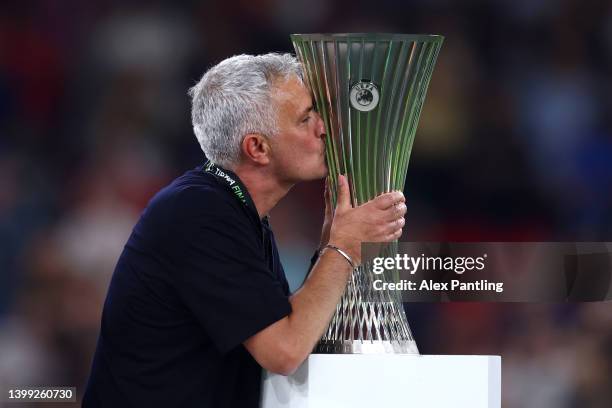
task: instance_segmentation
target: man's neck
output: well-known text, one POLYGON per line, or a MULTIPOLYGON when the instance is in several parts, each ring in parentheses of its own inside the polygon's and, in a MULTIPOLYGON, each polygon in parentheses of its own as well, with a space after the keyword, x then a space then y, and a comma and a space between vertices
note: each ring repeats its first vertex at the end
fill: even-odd
POLYGON ((263 169, 249 166, 239 165, 233 171, 240 179, 247 189, 255 205, 260 218, 265 217, 288 192, 293 185, 281 183, 274 175, 263 169))

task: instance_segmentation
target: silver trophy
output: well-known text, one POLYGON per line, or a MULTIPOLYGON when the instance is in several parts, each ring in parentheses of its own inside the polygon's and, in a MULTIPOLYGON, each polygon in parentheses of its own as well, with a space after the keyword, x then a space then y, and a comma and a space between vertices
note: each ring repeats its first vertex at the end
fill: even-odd
MULTIPOLYGON (((313 93, 317 108, 326 125, 326 157, 331 179, 332 195, 335 204, 338 173, 347 175, 353 205, 359 205, 385 192, 396 190, 403 191, 410 154, 419 118, 433 69, 444 38, 437 35, 370 34, 293 34, 291 38, 297 55, 304 67, 305 78, 313 93)), ((366 260, 363 265, 355 269, 327 330, 314 351, 318 353, 418 353, 398 291, 374 290, 374 279, 393 280, 393 276, 373 275, 371 262, 366 260)), ((381 246, 381 256, 393 256, 397 243, 381 246)))

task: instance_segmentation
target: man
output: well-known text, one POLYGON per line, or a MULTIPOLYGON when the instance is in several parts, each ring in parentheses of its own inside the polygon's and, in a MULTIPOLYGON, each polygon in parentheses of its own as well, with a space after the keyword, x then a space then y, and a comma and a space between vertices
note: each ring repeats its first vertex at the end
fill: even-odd
POLYGON ((330 209, 328 188, 326 216, 322 236, 322 250, 303 286, 291 296, 266 215, 296 182, 325 178, 327 172, 324 156, 324 125, 302 80, 300 64, 290 55, 269 54, 258 56, 241 55, 227 59, 209 70, 191 90, 193 129, 209 162, 176 179, 152 199, 133 231, 118 262, 104 306, 100 335, 83 407, 255 407, 259 404, 261 368, 285 375, 292 374, 312 350, 330 320, 354 265, 359 265, 361 241, 390 241, 401 236, 406 206, 401 192, 386 193, 359 207, 351 208, 347 179, 340 177, 336 210, 330 209))

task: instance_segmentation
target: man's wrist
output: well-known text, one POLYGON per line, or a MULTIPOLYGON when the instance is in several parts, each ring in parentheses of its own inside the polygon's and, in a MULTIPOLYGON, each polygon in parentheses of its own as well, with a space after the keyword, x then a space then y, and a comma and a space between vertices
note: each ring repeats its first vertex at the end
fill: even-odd
POLYGON ((320 248, 319 253, 319 257, 325 250, 330 250, 335 252, 344 258, 350 266, 354 269, 359 265, 359 261, 355 258, 353 254, 346 249, 347 248, 340 245, 333 243, 328 243, 320 248))
POLYGON ((343 250, 355 261, 356 265, 360 265, 360 249, 361 243, 357 240, 351 237, 335 236, 330 236, 329 241, 325 244, 329 244, 337 247, 343 250))

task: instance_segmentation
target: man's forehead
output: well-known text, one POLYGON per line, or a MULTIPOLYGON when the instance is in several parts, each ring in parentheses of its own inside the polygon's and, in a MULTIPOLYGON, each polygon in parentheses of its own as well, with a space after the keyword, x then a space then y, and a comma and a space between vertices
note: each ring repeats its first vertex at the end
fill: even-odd
POLYGON ((312 95, 310 90, 303 81, 296 77, 289 77, 291 78, 281 80, 276 83, 272 94, 274 99, 276 99, 279 103, 284 104, 295 105, 298 109, 301 108, 307 107, 312 104, 312 95))

